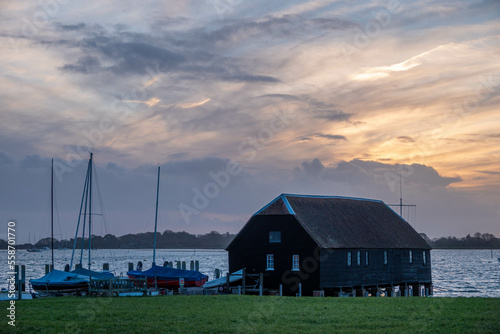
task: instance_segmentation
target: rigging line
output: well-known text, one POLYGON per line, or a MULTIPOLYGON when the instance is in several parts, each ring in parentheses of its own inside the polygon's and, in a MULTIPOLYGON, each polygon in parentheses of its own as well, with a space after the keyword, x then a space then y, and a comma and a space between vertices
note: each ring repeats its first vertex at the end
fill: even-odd
POLYGON ((79 227, 81 218, 81 214, 83 206, 84 200, 85 190, 87 186, 88 180, 88 170, 87 173, 84 184, 84 188, 79 212, 77 224, 75 233, 75 237, 73 247, 71 259, 70 264, 70 270, 72 267, 74 256, 74 252, 75 254, 77 240, 79 227))
MULTIPOLYGON (((101 213, 102 218, 101 233, 102 235, 102 225, 104 225, 105 235, 110 234, 109 230, 108 229, 108 222, 107 213, 105 209, 103 198, 101 190, 100 183, 95 162, 94 165, 94 173, 95 183, 97 190, 98 199, 102 214, 101 213)), ((114 258, 113 250, 109 250, 110 255, 114 258)))
POLYGON ((87 169, 87 175, 88 181, 86 184, 86 188, 84 189, 85 199, 84 209, 83 220, 82 235, 81 250, 80 265, 82 268, 83 256, 84 242, 86 219, 87 208, 88 202, 88 196, 89 184, 91 181, 89 172, 87 169))
POLYGON ((108 234, 107 218, 107 214, 104 205, 103 198, 100 186, 100 183, 98 178, 97 169, 94 163, 94 171, 95 183, 97 190, 98 199, 102 214, 102 219, 104 227, 105 233, 108 234))
POLYGON ((60 232, 61 239, 62 241, 63 237, 61 226, 60 220, 58 207, 57 194, 58 193, 54 192, 54 203, 56 216, 60 232))

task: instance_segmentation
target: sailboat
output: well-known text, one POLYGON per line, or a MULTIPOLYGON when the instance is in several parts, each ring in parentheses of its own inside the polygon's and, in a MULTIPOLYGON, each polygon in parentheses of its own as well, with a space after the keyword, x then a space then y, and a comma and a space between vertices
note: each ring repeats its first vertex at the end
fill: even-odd
POLYGON ((52 270, 44 276, 38 279, 31 279, 30 282, 34 290, 40 293, 48 294, 63 293, 76 293, 87 292, 89 288, 89 284, 90 279, 97 279, 114 278, 113 274, 106 272, 98 272, 92 271, 90 267, 91 263, 90 253, 91 249, 91 237, 92 197, 92 180, 93 154, 91 151, 90 155, 79 214, 78 221, 70 267, 72 266, 78 232, 79 227, 82 215, 82 208, 84 208, 83 218, 83 231, 85 228, 85 224, 87 217, 87 209, 88 207, 89 238, 88 270, 81 267, 82 265, 83 252, 84 230, 82 237, 82 249, 80 261, 80 267, 71 272, 68 272, 54 269, 53 240, 53 195, 54 191, 53 186, 53 160, 52 158, 51 179, 51 222, 52 244, 52 270), (82 206, 85 202, 85 207, 82 206))
POLYGON ((180 288, 180 282, 182 279, 184 283, 183 287, 201 287, 207 280, 208 276, 203 274, 198 271, 186 270, 157 266, 155 261, 156 247, 157 224, 158 216, 159 183, 160 177, 160 166, 158 166, 157 187, 155 223, 153 257, 152 267, 146 271, 134 270, 127 272, 128 277, 136 279, 138 278, 147 279, 147 286, 150 287, 168 289, 180 288))

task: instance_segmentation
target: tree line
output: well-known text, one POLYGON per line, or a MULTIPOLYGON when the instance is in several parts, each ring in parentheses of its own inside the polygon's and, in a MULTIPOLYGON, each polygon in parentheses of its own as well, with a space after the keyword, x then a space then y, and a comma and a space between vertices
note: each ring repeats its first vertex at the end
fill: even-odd
MULTIPOLYGON (((215 231, 205 234, 196 235, 185 232, 175 232, 167 230, 162 233, 157 233, 156 242, 157 249, 224 249, 236 235, 228 233, 220 233, 215 231)), ((102 249, 148 249, 153 248, 154 240, 154 232, 146 232, 148 233, 128 234, 118 237, 108 233, 104 236, 91 235, 91 248, 102 249)), ((51 248, 51 237, 40 239, 36 244, 29 244, 17 245, 17 249, 28 249, 33 248, 42 249, 46 247, 51 248)), ((54 239, 54 248, 58 249, 65 248, 73 249, 75 238, 69 240, 60 240, 54 239)), ((82 249, 82 238, 78 237, 76 241, 76 249, 82 249)), ((7 249, 7 243, 0 239, 0 245, 1 249, 7 249)), ((88 250, 89 242, 86 237, 83 243, 83 248, 88 250)))
POLYGON ((500 239, 489 233, 481 233, 477 232, 473 235, 468 234, 466 237, 460 238, 453 236, 443 237, 431 239, 424 233, 420 234, 429 244, 432 248, 439 249, 500 249, 500 239))
MULTIPOLYGON (((157 237, 156 244, 158 249, 223 249, 231 242, 235 235, 227 232, 222 234, 218 232, 214 231, 204 234, 191 234, 185 231, 177 232, 167 230, 162 233, 157 233, 157 237)), ((500 249, 500 239, 489 233, 481 233, 477 232, 471 236, 470 234, 465 237, 459 238, 452 236, 431 239, 424 233, 420 234, 429 244, 432 248, 439 249, 500 249)), ((101 249, 146 249, 153 248, 154 238, 154 232, 146 232, 148 233, 128 234, 119 237, 109 234, 102 236, 93 235, 91 239, 91 247, 101 249)), ((51 238, 45 238, 40 240, 35 245, 28 243, 15 246, 19 249, 25 249, 36 248, 41 249, 46 247, 51 248, 51 238)), ((74 237, 69 240, 60 240, 54 239, 54 248, 72 248, 74 244, 74 237)), ((76 241, 76 248, 81 250, 82 244, 82 240, 79 236, 76 241)), ((0 239, 0 249, 7 249, 7 242, 0 239)), ((88 239, 84 239, 84 248, 88 249, 88 239)))

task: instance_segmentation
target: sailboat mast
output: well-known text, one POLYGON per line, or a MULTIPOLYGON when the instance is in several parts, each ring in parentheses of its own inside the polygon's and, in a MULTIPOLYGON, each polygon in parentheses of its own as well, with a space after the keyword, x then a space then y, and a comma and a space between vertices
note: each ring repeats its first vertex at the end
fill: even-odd
POLYGON ((402 211, 403 209, 402 192, 402 181, 401 170, 401 166, 399 171, 400 181, 400 216, 403 217, 402 211))
POLYGON ((54 268, 54 238, 53 219, 54 214, 53 209, 54 208, 53 201, 54 189, 53 174, 53 170, 54 162, 52 157, 51 164, 51 248, 52 262, 51 260, 52 266, 52 271, 54 268))
POLYGON ((158 166, 157 185, 156 207, 155 220, 154 239, 153 261, 152 266, 153 264, 153 268, 156 264, 155 263, 156 243, 157 226, 158 210, 159 190, 160 170, 160 166, 158 166))
POLYGON ((91 267, 91 228, 92 208, 92 172, 93 166, 92 162, 93 158, 93 152, 90 153, 89 166, 89 232, 88 236, 89 240, 88 253, 88 268, 90 271, 91 267))

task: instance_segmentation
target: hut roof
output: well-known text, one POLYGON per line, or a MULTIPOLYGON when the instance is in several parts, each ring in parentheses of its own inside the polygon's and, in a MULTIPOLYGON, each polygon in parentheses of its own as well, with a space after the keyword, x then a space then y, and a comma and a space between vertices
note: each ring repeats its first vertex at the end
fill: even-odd
POLYGON ((319 196, 282 194, 253 215, 293 215, 297 220, 321 248, 408 248, 431 249, 428 244, 411 225, 380 200, 332 196, 319 196))

